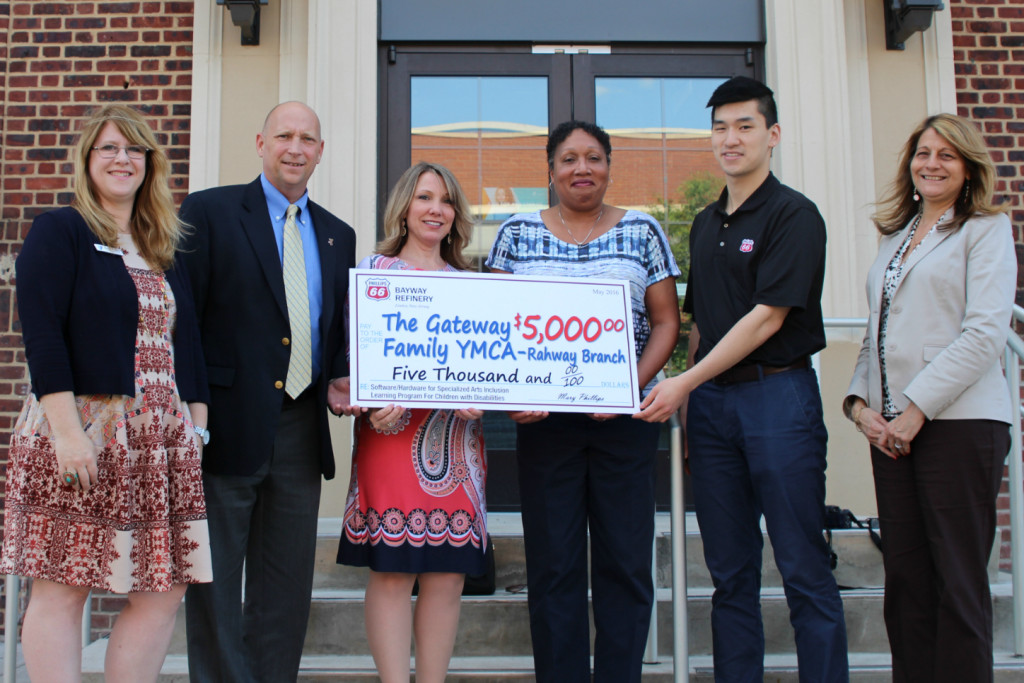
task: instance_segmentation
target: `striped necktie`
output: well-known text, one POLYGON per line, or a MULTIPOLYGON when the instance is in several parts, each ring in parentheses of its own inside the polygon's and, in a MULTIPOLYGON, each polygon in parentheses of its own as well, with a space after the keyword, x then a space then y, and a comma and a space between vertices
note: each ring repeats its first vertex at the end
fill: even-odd
POLYGON ((291 352, 285 386, 286 393, 293 398, 297 398, 310 383, 312 371, 311 333, 306 272, 302 240, 297 227, 295 217, 299 208, 295 205, 288 205, 283 236, 283 272, 287 306, 291 331, 291 352))

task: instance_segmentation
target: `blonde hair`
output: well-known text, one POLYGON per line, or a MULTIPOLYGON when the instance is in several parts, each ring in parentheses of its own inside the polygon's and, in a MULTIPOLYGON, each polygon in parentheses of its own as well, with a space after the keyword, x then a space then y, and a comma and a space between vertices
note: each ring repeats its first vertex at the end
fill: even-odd
POLYGON ((150 265, 164 271, 172 267, 175 253, 184 234, 184 226, 178 218, 168 184, 170 173, 170 162, 158 143, 150 127, 138 112, 126 105, 112 104, 103 107, 94 113, 84 122, 74 154, 74 198, 72 204, 95 235, 107 246, 116 247, 118 242, 118 227, 113 216, 102 207, 89 173, 89 158, 98 136, 107 123, 112 123, 130 144, 144 147, 149 150, 145 157, 145 177, 136 194, 129 224, 132 236, 142 256, 150 265))
POLYGON ((388 256, 398 256, 407 240, 407 235, 403 225, 421 175, 428 172, 436 174, 444 184, 455 213, 449 236, 441 241, 440 249, 442 260, 460 270, 468 270, 470 265, 461 252, 469 244, 473 224, 468 201, 455 176, 446 168, 438 164, 421 161, 404 172, 390 193, 384 215, 384 237, 376 246, 376 252, 388 256))
POLYGON ((919 202, 914 200, 915 189, 910 168, 920 137, 931 128, 957 151, 965 165, 967 193, 961 191, 954 205, 954 215, 951 221, 941 226, 942 230, 956 230, 975 214, 991 215, 1006 211, 1002 204, 992 203, 996 175, 994 166, 981 133, 973 123, 966 119, 950 114, 938 114, 927 118, 914 130, 901 152, 896 176, 877 205, 877 210, 872 219, 881 234, 888 235, 902 230, 920 210, 919 202))

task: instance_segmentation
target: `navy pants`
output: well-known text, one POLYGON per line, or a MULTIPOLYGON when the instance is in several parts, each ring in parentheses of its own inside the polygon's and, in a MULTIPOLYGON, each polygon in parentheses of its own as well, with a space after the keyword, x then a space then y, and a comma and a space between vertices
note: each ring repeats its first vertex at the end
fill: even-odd
POLYGON ((1008 424, 990 420, 939 420, 926 422, 912 442, 910 455, 894 460, 872 447, 872 462, 884 550, 885 582, 885 621, 892 651, 893 683, 984 683, 993 681, 993 615, 987 568, 996 532, 996 503, 1010 441, 1008 424))
POLYGON ((318 405, 315 391, 309 391, 296 401, 285 398, 271 459, 250 476, 204 475, 214 575, 214 583, 189 585, 186 595, 186 615, 189 680, 195 683, 291 683, 297 679, 307 626, 313 577, 321 477, 316 445, 310 438, 317 433, 318 405), (243 577, 245 586, 244 608, 242 601, 243 577))
POLYGON ((592 592, 595 632, 593 682, 598 683, 639 683, 653 604, 652 551, 654 528, 654 469, 659 427, 622 416, 601 423, 579 414, 553 414, 540 422, 518 426, 517 452, 528 582, 528 600, 537 683, 590 683, 590 633, 588 613, 587 536, 590 531, 592 592))
POLYGON ((764 639, 760 599, 763 542, 759 519, 763 515, 781 575, 795 635, 801 683, 832 683, 848 681, 847 642, 843 606, 831 571, 823 530, 827 433, 823 421, 819 389, 813 371, 805 369, 764 376, 761 380, 727 385, 705 383, 690 395, 686 429, 696 511, 704 547, 705 559, 713 579, 712 623, 715 681, 731 683, 761 683, 763 679, 764 639))

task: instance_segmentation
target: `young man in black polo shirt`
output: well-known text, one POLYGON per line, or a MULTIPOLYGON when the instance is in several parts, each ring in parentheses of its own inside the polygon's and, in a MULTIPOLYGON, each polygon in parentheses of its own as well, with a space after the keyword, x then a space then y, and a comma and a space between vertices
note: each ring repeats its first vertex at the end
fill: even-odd
POLYGON ((690 236, 691 263, 684 310, 694 316, 690 342, 690 370, 659 384, 642 404, 641 420, 663 421, 687 402, 686 431, 696 510, 707 563, 715 584, 712 619, 715 681, 750 683, 763 680, 764 637, 759 605, 762 547, 760 519, 763 514, 785 588, 796 639, 801 681, 828 683, 848 681, 847 642, 842 603, 831 570, 823 535, 827 436, 817 382, 809 356, 825 347, 820 299, 823 287, 826 233, 824 222, 814 203, 780 183, 769 170, 772 151, 781 138, 772 90, 754 79, 734 77, 716 89, 707 105, 712 108, 712 149, 727 178, 721 197, 695 217, 690 236))

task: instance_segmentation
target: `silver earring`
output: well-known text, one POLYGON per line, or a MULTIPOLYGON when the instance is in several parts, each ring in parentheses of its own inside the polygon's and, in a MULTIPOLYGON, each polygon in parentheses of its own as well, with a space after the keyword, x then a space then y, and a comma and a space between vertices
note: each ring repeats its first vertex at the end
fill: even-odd
POLYGON ((915 186, 914 191, 912 197, 915 202, 920 202, 921 198, 915 186))
POLYGON ((969 178, 966 178, 963 187, 961 198, 963 203, 968 203, 970 198, 970 182, 969 178))

